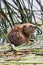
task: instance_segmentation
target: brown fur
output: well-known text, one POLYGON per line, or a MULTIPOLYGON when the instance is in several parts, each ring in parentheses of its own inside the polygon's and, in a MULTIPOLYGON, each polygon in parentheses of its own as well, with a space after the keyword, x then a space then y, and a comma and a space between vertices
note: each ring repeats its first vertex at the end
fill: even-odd
POLYGON ((28 43, 30 39, 30 37, 32 34, 33 32, 34 34, 35 29, 33 24, 25 23, 26 24, 22 24, 14 26, 9 30, 7 34, 8 34, 8 38, 10 42, 16 46, 20 45, 24 43, 28 43))

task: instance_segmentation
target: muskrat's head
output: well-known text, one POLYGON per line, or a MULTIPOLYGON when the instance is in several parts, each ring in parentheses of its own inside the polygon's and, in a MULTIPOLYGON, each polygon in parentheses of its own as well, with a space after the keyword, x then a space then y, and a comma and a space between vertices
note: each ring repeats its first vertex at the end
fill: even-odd
POLYGON ((32 35, 35 31, 38 31, 40 35, 42 32, 36 25, 31 24, 29 25, 25 25, 23 26, 23 30, 22 30, 24 34, 28 36, 32 35))

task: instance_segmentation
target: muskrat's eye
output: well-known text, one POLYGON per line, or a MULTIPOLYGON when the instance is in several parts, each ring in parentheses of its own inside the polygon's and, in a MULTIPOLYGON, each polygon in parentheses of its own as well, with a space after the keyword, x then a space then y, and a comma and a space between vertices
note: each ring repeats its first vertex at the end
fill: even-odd
POLYGON ((28 26, 31 27, 32 27, 32 25, 28 26))

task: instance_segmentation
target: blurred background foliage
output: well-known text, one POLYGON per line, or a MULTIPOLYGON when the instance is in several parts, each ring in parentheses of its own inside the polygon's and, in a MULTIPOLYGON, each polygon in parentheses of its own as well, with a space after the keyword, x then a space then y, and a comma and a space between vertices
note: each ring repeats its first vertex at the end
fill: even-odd
MULTIPOLYGON (((9 58, 11 61, 12 59, 19 60, 20 60, 20 59, 24 61, 25 59, 27 61, 28 59, 28 63, 30 59, 32 62, 36 63, 36 59, 39 63, 41 59, 43 62, 43 57, 41 56, 36 56, 37 54, 42 55, 43 53, 43 6, 41 2, 41 0, 4 0, 0 0, 0 52, 1 52, 0 55, 0 61, 3 62, 3 57, 5 62, 5 59, 7 61, 8 60, 9 62, 9 58), (4 56, 2 52, 4 51, 5 52, 10 50, 11 48, 9 47, 11 47, 9 43, 6 43, 7 34, 6 36, 8 28, 14 26, 18 24, 22 24, 23 23, 32 23, 36 25, 40 26, 41 30, 42 30, 42 34, 40 35, 35 35, 35 38, 34 36, 32 37, 34 41, 35 42, 30 42, 32 41, 28 42, 32 44, 28 45, 30 44, 23 45, 17 46, 19 47, 12 46, 14 50, 16 50, 17 51, 23 49, 21 50, 26 49, 24 50, 28 49, 28 52, 30 49, 32 53, 29 55, 29 51, 27 56, 27 54, 25 55, 24 53, 23 57, 21 54, 21 57, 19 57, 20 55, 18 52, 19 56, 18 56, 16 52, 16 54, 11 51, 10 53, 8 52, 9 53, 4 53, 4 56), (37 3, 40 8, 40 9, 37 7, 38 6, 33 4, 34 1, 36 2, 34 3, 37 3), (39 19, 40 21, 40 22, 36 20, 39 19), (4 46, 1 47, 2 44, 4 46), (41 14, 38 13, 39 11, 40 13, 41 14), (32 60, 33 58, 33 61, 32 60)), ((3 65, 11 65, 15 63, 7 62, 2 64, 3 65)), ((14 65, 20 65, 20 63, 19 62, 15 62, 16 64, 14 65)), ((24 65, 23 63, 22 61, 22 65, 24 65)), ((24 64, 26 65, 28 64, 24 64)))
MULTIPOLYGON (((37 4, 39 5, 40 8, 40 10, 37 7, 33 5, 33 0, 26 0, 27 3, 28 5, 28 8, 26 7, 26 5, 25 5, 25 0, 12 0, 12 3, 10 3, 10 1, 7 0, 0 0, 0 39, 1 39, 5 37, 3 33, 5 33, 6 34, 7 33, 7 30, 9 27, 15 26, 16 24, 28 23, 29 22, 29 23, 32 23, 37 25, 39 25, 39 24, 37 24, 36 17, 34 13, 35 10, 33 10, 33 7, 35 7, 42 14, 40 16, 41 16, 41 18, 40 17, 37 17, 39 19, 40 19, 42 24, 43 24, 43 19, 42 16, 43 16, 43 7, 41 3, 41 0, 36 0, 37 4), (34 23, 32 19, 34 19, 34 23), (2 7, 3 4, 3 7, 2 7), (12 4, 12 3, 14 3, 12 4), (4 7, 4 8, 3 7, 4 7)), ((37 13, 37 15, 40 15, 37 13)))

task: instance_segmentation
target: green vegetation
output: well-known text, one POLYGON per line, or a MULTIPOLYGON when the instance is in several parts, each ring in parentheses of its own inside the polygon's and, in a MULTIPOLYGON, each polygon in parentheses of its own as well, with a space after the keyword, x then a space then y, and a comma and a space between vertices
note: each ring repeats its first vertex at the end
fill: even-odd
MULTIPOLYGON (((28 3, 28 7, 27 9, 24 1, 25 0, 12 0, 13 4, 12 4, 6 0, 1 0, 3 1, 0 1, 0 40, 1 38, 6 39, 6 45, 4 45, 0 46, 0 50, 1 48, 0 53, 0 63, 1 61, 0 65, 22 65, 35 64, 43 64, 43 32, 42 33, 41 35, 37 35, 31 38, 35 41, 31 42, 32 41, 28 42, 31 43, 26 45, 26 44, 21 45, 16 47, 12 45, 12 46, 14 50, 14 53, 11 49, 10 44, 8 43, 10 43, 7 38, 7 32, 8 28, 19 24, 26 23, 32 23, 36 25, 40 27, 38 28, 41 28, 42 32, 43 30, 43 19, 38 17, 37 18, 41 20, 41 24, 36 21, 36 17, 34 13, 33 7, 34 5, 33 4, 33 0, 32 1, 28 0, 25 1, 28 3), (5 9, 2 8, 1 3, 1 2, 5 5, 4 6, 5 9), (32 18, 33 16, 34 22, 35 23, 33 23, 32 18), (26 51, 25 50, 27 50, 27 54, 26 51), (9 51, 10 49, 11 51, 9 51), (15 51, 16 49, 16 53, 15 51)), ((41 12, 40 10, 41 14, 43 11, 43 7, 40 1, 38 0, 36 0, 37 4, 40 6, 41 12)), ((38 11, 39 11, 37 7, 35 7, 38 11)))

